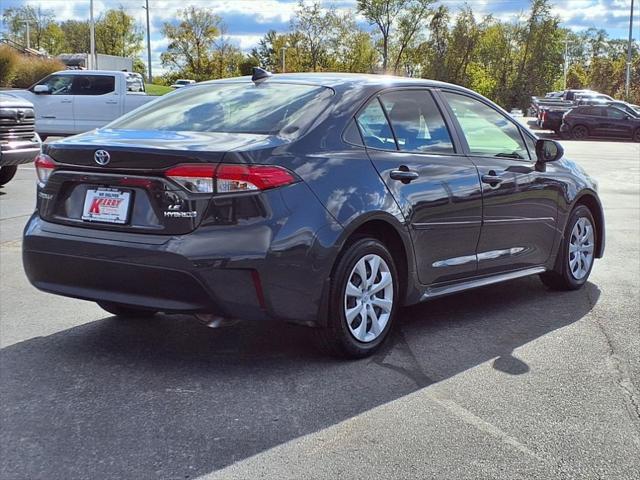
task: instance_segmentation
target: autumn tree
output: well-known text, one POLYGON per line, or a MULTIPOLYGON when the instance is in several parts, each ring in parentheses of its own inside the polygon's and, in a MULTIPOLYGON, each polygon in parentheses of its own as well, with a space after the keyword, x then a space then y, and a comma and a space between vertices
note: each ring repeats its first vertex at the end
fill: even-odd
POLYGON ((420 30, 424 21, 429 17, 434 0, 357 0, 357 11, 365 17, 369 23, 377 28, 381 38, 382 71, 387 72, 391 69, 396 73, 408 45, 413 41, 420 30), (392 60, 391 51, 395 49, 395 55, 392 60))
POLYGON ((207 10, 194 7, 188 7, 178 13, 178 23, 165 22, 162 28, 162 34, 170 40, 167 49, 161 56, 163 66, 182 72, 185 76, 199 80, 211 79, 212 71, 210 52, 219 36, 222 22, 221 18, 207 10))

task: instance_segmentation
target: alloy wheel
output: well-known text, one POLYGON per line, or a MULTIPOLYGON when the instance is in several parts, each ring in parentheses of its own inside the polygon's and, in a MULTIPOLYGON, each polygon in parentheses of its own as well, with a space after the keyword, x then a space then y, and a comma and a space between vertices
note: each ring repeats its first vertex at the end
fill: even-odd
POLYGON ((594 257, 594 229, 589 219, 585 217, 580 217, 576 222, 572 230, 569 242, 569 255, 568 257, 569 269, 573 277, 577 280, 581 280, 589 273, 594 257))
POLYGON ((581 125, 580 125, 573 128, 572 132, 575 139, 584 139, 588 137, 588 131, 586 127, 581 125))
POLYGON ((349 331, 358 341, 366 343, 374 341, 384 330, 389 320, 393 308, 394 294, 393 278, 389 267, 381 256, 374 254, 367 254, 357 261, 348 278, 344 294, 344 313, 349 331))

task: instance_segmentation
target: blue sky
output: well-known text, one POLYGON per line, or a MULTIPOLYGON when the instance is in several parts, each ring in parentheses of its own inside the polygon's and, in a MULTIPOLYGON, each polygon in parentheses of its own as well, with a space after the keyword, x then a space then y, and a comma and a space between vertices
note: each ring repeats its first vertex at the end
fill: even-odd
MULTIPOLYGON (((291 16, 296 7, 297 0, 149 0, 151 16, 151 44, 154 73, 161 71, 159 58, 167 43, 160 33, 163 22, 175 21, 177 10, 191 5, 210 9, 222 17, 226 22, 231 40, 247 51, 270 29, 283 32, 288 29, 291 16)), ((565 26, 577 30, 593 27, 605 29, 612 38, 626 38, 628 34, 629 11, 631 0, 555 0, 553 12, 560 16, 565 26)), ((445 4, 455 12, 466 3, 479 15, 490 14, 505 20, 515 18, 529 7, 529 0, 451 0, 439 0, 436 4, 445 4)), ((0 0, 1 9, 28 4, 52 10, 58 20, 89 19, 89 0, 0 0)), ((94 12, 96 16, 110 8, 117 8, 121 5, 144 26, 145 22, 144 0, 94 0, 94 12)), ((357 0, 321 0, 323 4, 340 9, 353 8, 357 0)), ((634 38, 640 37, 640 1, 636 1, 634 27, 634 38)), ((143 55, 146 62, 146 50, 143 55)))

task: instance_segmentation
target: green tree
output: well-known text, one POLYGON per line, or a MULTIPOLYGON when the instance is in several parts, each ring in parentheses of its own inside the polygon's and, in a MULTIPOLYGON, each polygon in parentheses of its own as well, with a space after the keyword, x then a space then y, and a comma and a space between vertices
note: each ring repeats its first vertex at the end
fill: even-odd
POLYGON ((331 33, 328 41, 329 61, 327 67, 333 71, 373 73, 379 61, 379 56, 371 37, 368 33, 360 29, 351 13, 334 13, 332 18, 331 33))
POLYGON ((68 20, 59 24, 63 35, 64 41, 64 53, 89 53, 90 49, 90 26, 88 21, 68 20))
POLYGON ((122 6, 118 9, 109 10, 99 17, 95 27, 96 51, 103 54, 114 55, 130 58, 136 57, 143 50, 143 33, 133 17, 127 14, 122 6))
POLYGON ((577 63, 569 66, 567 73, 567 80, 566 87, 569 89, 584 89, 589 85, 589 81, 587 73, 581 64, 577 63))
POLYGON ((311 4, 306 4, 300 0, 296 11, 291 23, 291 28, 293 33, 299 33, 302 38, 302 46, 308 58, 308 68, 315 72, 325 64, 326 60, 326 51, 325 46, 331 34, 331 29, 334 23, 333 12, 321 7, 318 0, 311 4))
POLYGON ((26 5, 21 7, 4 9, 2 16, 4 24, 8 27, 9 36, 15 41, 26 46, 26 41, 27 23, 29 26, 29 41, 31 48, 39 50, 45 48, 45 40, 49 27, 54 24, 55 16, 53 10, 43 8, 39 6, 26 5))
POLYGON ((423 22, 431 13, 430 8, 434 0, 357 0, 357 11, 365 17, 369 23, 377 28, 381 37, 382 70, 387 73, 391 65, 396 72, 402 60, 405 49, 413 41, 423 22), (390 51, 395 48, 395 58, 391 59, 390 51))
POLYGON ((161 54, 162 64, 171 69, 181 72, 186 76, 198 80, 205 80, 211 78, 211 61, 209 53, 220 35, 220 29, 222 22, 221 18, 207 10, 194 7, 189 7, 178 12, 179 22, 175 24, 168 22, 163 24, 162 33, 170 40, 166 51, 161 54))

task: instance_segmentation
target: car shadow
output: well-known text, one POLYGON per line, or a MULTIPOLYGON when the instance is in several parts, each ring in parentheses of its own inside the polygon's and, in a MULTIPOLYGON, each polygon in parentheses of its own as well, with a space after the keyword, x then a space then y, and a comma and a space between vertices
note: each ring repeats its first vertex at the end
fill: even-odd
POLYGON ((295 438, 319 430, 486 362, 507 375, 524 375, 537 367, 517 358, 515 350, 533 340, 582 319, 597 302, 600 292, 593 283, 576 292, 550 292, 535 278, 526 278, 437 300, 401 310, 398 324, 385 348, 371 358, 352 362, 325 357, 309 346, 313 330, 278 323, 248 323, 213 331, 187 316, 160 316, 150 319, 125 320, 109 317, 45 337, 33 338, 0 351, 2 413, 0 474, 2 478, 40 478, 69 480, 75 478, 195 478, 295 438))

